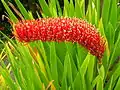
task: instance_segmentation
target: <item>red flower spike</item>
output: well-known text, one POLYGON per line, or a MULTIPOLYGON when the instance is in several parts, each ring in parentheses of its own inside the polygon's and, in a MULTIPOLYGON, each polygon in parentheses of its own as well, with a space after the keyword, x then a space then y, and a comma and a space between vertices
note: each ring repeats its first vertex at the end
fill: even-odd
POLYGON ((19 41, 24 42, 28 42, 37 40, 46 41, 55 41, 60 42, 65 41, 76 42, 78 43, 90 51, 90 53, 94 55, 99 59, 101 59, 105 50, 105 41, 98 32, 94 26, 90 24, 83 20, 76 18, 40 18, 42 19, 34 20, 28 20, 22 21, 16 24, 15 25, 15 34, 19 41))

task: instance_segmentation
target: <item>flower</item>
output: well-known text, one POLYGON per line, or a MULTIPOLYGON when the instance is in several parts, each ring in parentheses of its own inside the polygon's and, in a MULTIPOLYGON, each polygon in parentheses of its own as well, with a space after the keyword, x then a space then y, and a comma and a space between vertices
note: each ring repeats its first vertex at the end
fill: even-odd
POLYGON ((65 41, 74 42, 78 43, 84 47, 89 50, 90 53, 94 55, 99 59, 101 59, 105 50, 105 41, 94 26, 90 24, 83 20, 76 18, 61 18, 57 17, 59 18, 43 18, 35 20, 27 20, 21 21, 16 24, 15 25, 15 35, 18 39, 19 41, 24 42, 28 42, 37 40, 46 41, 52 41, 61 42, 65 41))

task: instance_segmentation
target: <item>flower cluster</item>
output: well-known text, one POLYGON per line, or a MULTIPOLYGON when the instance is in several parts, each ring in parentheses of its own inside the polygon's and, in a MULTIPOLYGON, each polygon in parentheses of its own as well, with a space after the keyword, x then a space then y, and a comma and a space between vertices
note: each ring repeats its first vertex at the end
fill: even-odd
POLYGON ((37 40, 46 41, 55 41, 60 42, 65 41, 76 42, 78 43, 90 51, 90 53, 94 55, 99 59, 101 59, 105 50, 105 42, 104 40, 93 25, 90 24, 83 20, 76 18, 61 18, 57 17, 59 18, 43 18, 35 20, 27 20, 21 21, 16 24, 15 25, 15 36, 20 40, 18 41, 24 42, 28 42, 37 40))

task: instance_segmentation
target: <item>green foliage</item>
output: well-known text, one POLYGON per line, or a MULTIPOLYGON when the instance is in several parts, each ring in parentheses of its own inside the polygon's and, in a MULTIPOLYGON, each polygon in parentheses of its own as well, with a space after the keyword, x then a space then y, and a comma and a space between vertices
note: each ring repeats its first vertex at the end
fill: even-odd
MULTIPOLYGON (((100 0, 89 0, 88 7, 86 14, 85 13, 85 4, 84 0, 75 0, 75 5, 73 4, 73 0, 67 1, 69 0, 64 0, 64 5, 63 12, 60 7, 59 0, 49 0, 48 5, 45 0, 39 0, 39 4, 41 8, 41 12, 42 17, 56 17, 60 16, 71 17, 75 17, 82 18, 86 20, 95 25, 106 40, 106 51, 102 60, 102 64, 98 64, 97 59, 89 53, 82 47, 78 44, 74 44, 69 42, 63 42, 59 43, 55 42, 43 42, 39 41, 31 42, 26 44, 18 42, 16 39, 12 40, 8 38, 3 34, 8 40, 8 42, 4 42, 0 41, 4 46, 4 48, 0 55, 0 75, 4 78, 5 84, 0 84, 4 90, 6 87, 11 90, 23 89, 24 90, 94 90, 92 89, 99 90, 119 90, 120 84, 120 64, 119 60, 120 52, 119 53, 120 47, 120 43, 119 24, 118 26, 119 20, 119 14, 120 10, 117 6, 117 0, 104 0, 103 4, 102 15, 100 11, 100 0), (8 63, 5 63, 5 58, 7 59, 8 63)), ((19 0, 15 0, 17 7, 20 11, 24 19, 33 19, 33 16, 31 12, 27 11, 19 0)), ((2 4, 3 4, 11 21, 15 23, 19 20, 17 18, 4 0, 2 0, 2 4)), ((36 14, 40 17, 39 13, 36 14)))

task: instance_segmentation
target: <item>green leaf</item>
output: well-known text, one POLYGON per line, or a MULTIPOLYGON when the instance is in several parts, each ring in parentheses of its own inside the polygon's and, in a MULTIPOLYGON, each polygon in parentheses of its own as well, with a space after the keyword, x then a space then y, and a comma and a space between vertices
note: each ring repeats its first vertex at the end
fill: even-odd
POLYGON ((49 83, 48 79, 44 74, 44 73, 40 71, 42 71, 41 68, 38 67, 40 66, 35 63, 36 69, 38 72, 38 76, 39 74, 40 80, 41 80, 39 84, 40 88, 43 88, 40 86, 44 86, 42 84, 42 81, 46 87, 47 87, 49 83))
POLYGON ((75 12, 74 13, 76 17, 81 18, 82 18, 82 13, 80 5, 80 0, 75 0, 75 12))
POLYGON ((67 80, 65 76, 62 80, 62 82, 60 90, 68 90, 67 87, 68 89, 67 84, 67 80))
POLYGON ((100 9, 101 9, 100 5, 102 1, 101 0, 97 0, 96 3, 97 3, 96 8, 97 6, 97 21, 101 20, 100 19, 100 12, 101 14, 100 9))
POLYGON ((83 18, 85 15, 85 0, 78 0, 80 3, 80 8, 82 9, 80 9, 82 13, 81 12, 83 18))
POLYGON ((98 81, 97 80, 97 85, 96 90, 103 90, 103 80, 101 76, 100 77, 98 81))
MULTIPOLYGON (((92 86, 91 82, 92 83, 90 80, 90 79, 89 75, 91 74, 86 73, 85 77, 86 89, 89 90, 87 89, 92 90, 93 90, 92 86)), ((93 80, 93 79, 92 78, 92 80, 93 80)))
POLYGON ((8 54, 10 60, 9 60, 13 68, 15 68, 15 61, 14 63, 15 58, 12 53, 8 45, 6 44, 7 55, 8 54))
POLYGON ((104 80, 105 76, 105 73, 103 65, 102 65, 99 70, 99 75, 100 75, 102 80, 104 80))
POLYGON ((110 51, 110 53, 111 53, 114 47, 114 41, 115 31, 111 23, 108 23, 107 27, 106 25, 106 29, 105 32, 108 43, 110 51))
POLYGON ((67 70, 68 66, 67 68, 68 64, 68 60, 67 62, 68 58, 68 54, 66 54, 64 62, 64 68, 62 80, 61 86, 61 90, 68 90, 67 81, 67 70))
POLYGON ((18 20, 17 18, 13 13, 4 0, 1 0, 1 1, 3 4, 7 12, 8 13, 11 20, 16 23, 18 20))
POLYGON ((64 5, 63 16, 66 16, 64 17, 69 16, 69 1, 68 0, 64 0, 64 5))
POLYGON ((92 82, 92 87, 94 88, 98 81, 99 81, 100 77, 99 75, 97 76, 96 76, 94 80, 92 82))
POLYGON ((58 71, 57 69, 58 73, 58 78, 59 82, 61 82, 63 73, 64 67, 60 59, 59 58, 58 56, 57 59, 57 64, 58 68, 57 66, 58 71))
MULTIPOLYGON (((88 4, 88 8, 86 12, 86 17, 89 22, 92 22, 92 4, 91 0, 89 0, 88 4)), ((94 18, 94 17, 93 16, 93 18, 94 18)))
POLYGON ((66 46, 64 42, 59 42, 61 43, 55 43, 56 45, 55 44, 56 48, 56 53, 60 60, 63 65, 65 59, 66 53, 67 51, 66 46))
POLYGON ((98 18, 97 14, 98 16, 94 3, 91 4, 93 4, 92 7, 93 5, 92 10, 93 8, 92 13, 92 24, 97 26, 98 25, 98 21, 97 16, 98 18))
POLYGON ((115 90, 119 90, 120 88, 120 76, 118 80, 118 81, 114 89, 115 90))
POLYGON ((87 90, 87 86, 86 88, 87 83, 85 81, 85 74, 86 74, 89 62, 90 58, 91 60, 91 56, 88 52, 88 54, 82 64, 80 68, 80 72, 82 84, 83 89, 81 90, 87 90))
POLYGON ((87 90, 87 85, 85 81, 85 76, 81 73, 83 72, 80 72, 81 78, 82 85, 81 83, 82 87, 82 90, 87 90))
POLYGON ((58 16, 62 16, 62 9, 61 8, 58 0, 56 0, 57 8, 58 16))
POLYGON ((118 66, 112 75, 113 75, 113 82, 115 85, 115 82, 118 78, 120 75, 120 63, 118 66))
MULTIPOLYGON (((104 25, 102 17, 99 22, 98 29, 99 27, 99 31, 103 37, 104 36, 106 38, 104 26, 102 25, 104 25)), ((107 25, 106 24, 106 26, 107 26, 107 25)))
POLYGON ((76 57, 76 44, 74 44, 71 42, 66 42, 65 45, 66 43, 67 51, 69 54, 71 65, 72 73, 74 79, 77 73, 77 71, 76 62, 77 62, 76 57))
POLYGON ((116 27, 114 40, 114 42, 115 44, 117 40, 119 35, 120 29, 120 24, 119 21, 116 27))
POLYGON ((51 80, 52 80, 51 73, 50 72, 50 68, 49 64, 48 64, 50 60, 49 61, 50 56, 48 56, 48 57, 46 56, 50 54, 49 47, 47 43, 44 43, 40 41, 38 41, 37 43, 36 41, 36 46, 40 54, 43 59, 44 64, 46 69, 46 71, 48 75, 48 79, 51 80), (47 46, 46 47, 46 45, 47 45, 47 46))
POLYGON ((57 90, 59 88, 58 81, 58 77, 57 64, 57 59, 55 47, 55 43, 53 42, 51 42, 50 47, 50 66, 52 79, 54 80, 54 84, 57 90))
POLYGON ((104 27, 105 29, 109 20, 110 14, 110 4, 112 0, 104 0, 103 4, 102 13, 102 18, 104 27))
POLYGON ((70 0, 69 9, 69 15, 70 17, 74 17, 74 12, 73 14, 74 10, 74 7, 73 0, 70 0))
POLYGON ((120 20, 120 4, 117 8, 117 20, 120 20))
POLYGON ((50 0, 49 3, 49 9, 53 17, 57 17, 57 13, 56 6, 56 0, 50 0))
POLYGON ((82 82, 80 72, 78 72, 75 78, 73 83, 74 85, 74 90, 83 90, 82 82))
POLYGON ((95 3, 91 0, 90 0, 88 6, 88 8, 86 14, 86 19, 94 25, 96 25, 97 27, 98 23, 98 16, 96 15, 98 15, 97 11, 95 7, 95 3))
POLYGON ((0 66, 0 74, 3 76, 6 83, 7 85, 8 83, 8 88, 11 88, 13 90, 17 90, 17 84, 15 83, 14 82, 10 76, 9 72, 7 72, 9 71, 4 69, 6 68, 1 68, 0 66))
POLYGON ((95 63, 96 65, 95 61, 95 57, 93 56, 92 56, 88 65, 87 75, 88 75, 90 82, 92 82, 94 73, 95 63))
POLYGON ((112 90, 112 86, 113 80, 113 74, 110 80, 110 83, 108 89, 108 90, 112 90))
POLYGON ((77 64, 78 68, 82 65, 82 64, 87 54, 88 53, 86 49, 78 44, 77 45, 77 49, 78 55, 77 56, 77 60, 78 66, 77 64))
POLYGON ((42 9, 42 13, 47 17, 48 16, 49 17, 53 16, 52 15, 47 4, 45 0, 39 0, 39 3, 42 9))
POLYGON ((111 4, 110 15, 110 19, 109 19, 111 23, 112 24, 114 29, 115 29, 117 21, 117 4, 116 0, 112 1, 114 0, 111 0, 111 4))
POLYGON ((72 74, 72 67, 70 57, 68 52, 66 56, 67 64, 67 76, 68 86, 71 86, 73 81, 72 74))
POLYGON ((20 1, 21 0, 15 0, 16 5, 17 3, 18 8, 26 20, 27 19, 31 19, 28 13, 20 1))
POLYGON ((120 52, 120 33, 118 37, 118 38, 115 44, 114 48, 110 61, 109 66, 114 63, 120 54, 119 50, 120 52))
POLYGON ((33 15, 31 11, 28 11, 28 16, 29 14, 30 19, 34 19, 33 15))
POLYGON ((83 76, 84 76, 87 70, 89 62, 91 56, 88 52, 88 54, 82 64, 80 68, 80 71, 83 76))

